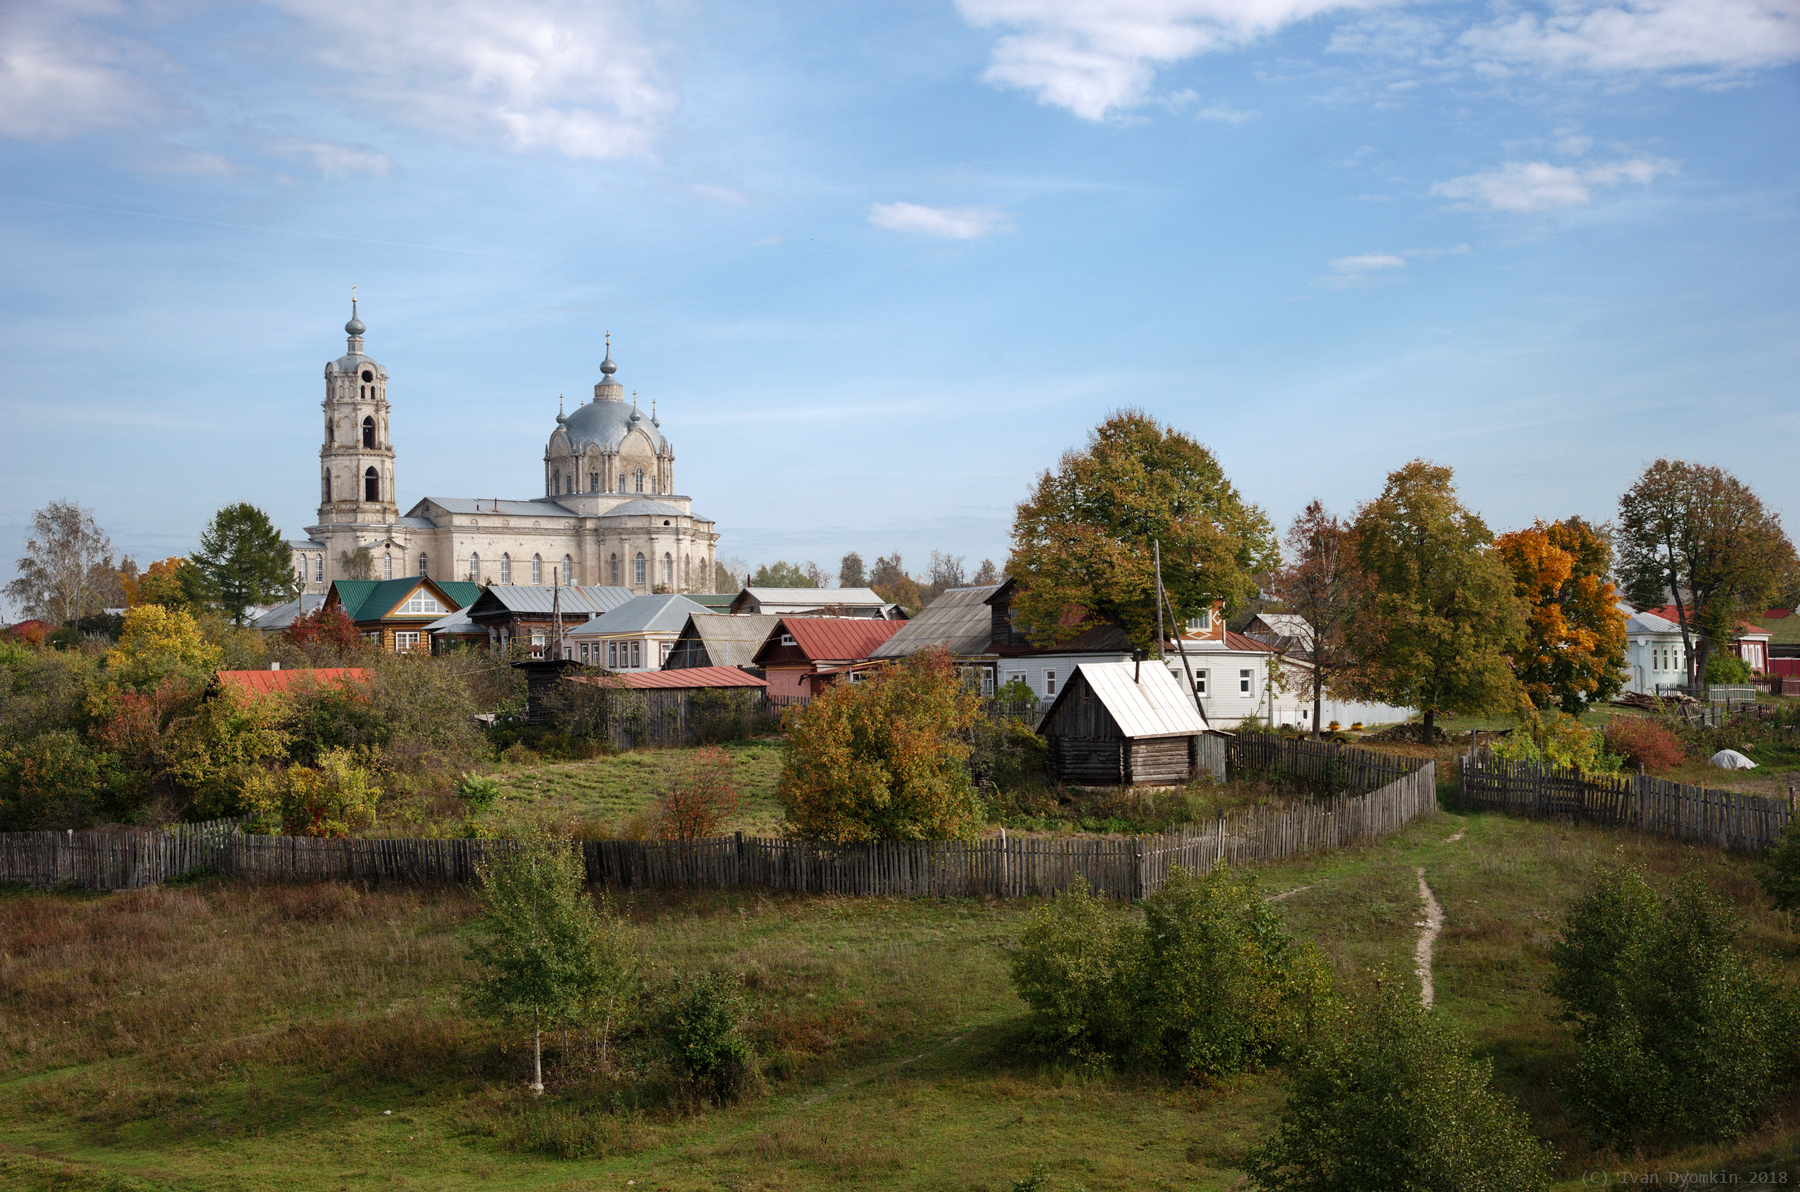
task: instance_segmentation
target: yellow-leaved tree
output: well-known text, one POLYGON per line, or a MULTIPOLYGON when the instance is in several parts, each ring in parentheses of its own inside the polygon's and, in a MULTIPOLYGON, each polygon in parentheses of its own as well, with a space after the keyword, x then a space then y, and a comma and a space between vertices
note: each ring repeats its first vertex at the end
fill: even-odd
POLYGON ((152 691, 170 676, 205 681, 222 657, 222 648, 206 641, 195 618, 184 610, 153 604, 145 604, 126 610, 120 642, 106 654, 108 676, 117 683, 138 691, 152 691))
POLYGON ((1525 641, 1513 656, 1514 673, 1536 709, 1558 707, 1568 715, 1579 716, 1587 703, 1606 700, 1623 687, 1626 615, 1617 607, 1618 594, 1608 578, 1612 565, 1612 549, 1606 533, 1577 517, 1554 523, 1537 522, 1531 528, 1497 536, 1493 550, 1513 573, 1517 594, 1527 607, 1525 641))

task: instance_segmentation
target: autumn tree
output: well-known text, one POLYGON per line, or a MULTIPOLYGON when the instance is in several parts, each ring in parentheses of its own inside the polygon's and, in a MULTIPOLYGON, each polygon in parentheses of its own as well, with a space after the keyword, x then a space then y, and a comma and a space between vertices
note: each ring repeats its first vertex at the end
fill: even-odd
POLYGON ((878 557, 870 570, 868 586, 885 601, 898 605, 910 615, 916 614, 926 603, 919 584, 905 571, 901 554, 897 551, 891 555, 878 557))
POLYGON ((1223 602, 1228 614, 1257 592, 1256 574, 1273 567, 1278 555, 1272 524, 1258 507, 1243 501, 1208 448, 1137 410, 1115 414, 1091 432, 1086 450, 1065 452, 1056 470, 1045 472, 1016 512, 1007 572, 1020 582, 1020 594, 1013 607, 1035 643, 1049 645, 1065 635, 1072 619, 1121 626, 1140 646, 1152 645, 1158 620, 1152 543, 1160 540, 1164 585, 1178 622, 1223 602))
POLYGON ((1322 731, 1322 700, 1349 661, 1347 635, 1349 625, 1363 599, 1365 584, 1355 553, 1349 524, 1328 513, 1316 499, 1291 523, 1286 536, 1289 562, 1275 574, 1272 586, 1288 612, 1303 618, 1311 630, 1295 652, 1309 664, 1303 682, 1313 701, 1312 725, 1315 737, 1322 731))
POLYGON ((780 561, 763 565, 748 579, 746 586, 756 588, 809 588, 818 586, 801 565, 780 561))
POLYGON ((1498 712, 1516 707, 1520 695, 1507 657, 1523 640, 1525 614, 1510 571, 1491 548, 1492 536, 1482 519, 1457 501, 1451 469, 1417 460, 1390 474, 1381 496, 1361 507, 1352 528, 1357 564, 1368 579, 1367 595, 1349 625, 1348 644, 1355 661, 1345 684, 1352 695, 1420 710, 1427 740, 1434 737, 1436 716, 1498 712))
POLYGON ((1000 574, 996 565, 992 559, 984 558, 981 562, 970 582, 974 586, 990 586, 996 584, 1000 581, 1000 574))
POLYGON ((1513 657, 1514 672, 1527 696, 1539 710, 1555 706, 1578 717, 1588 703, 1606 700, 1623 687, 1626 615, 1617 607, 1617 592, 1610 580, 1612 550, 1606 529, 1573 517, 1557 523, 1536 522, 1531 528, 1502 535, 1495 540, 1495 552, 1513 573, 1516 594, 1527 609, 1525 641, 1513 657))
POLYGON ((205 579, 199 568, 187 557, 176 556, 152 562, 145 571, 125 583, 127 602, 132 607, 146 604, 192 612, 202 610, 206 605, 205 579))
POLYGON ((777 792, 791 830, 801 837, 818 840, 855 841, 971 838, 981 823, 980 802, 966 763, 971 750, 962 736, 980 717, 980 698, 960 681, 948 653, 934 649, 915 654, 896 665, 878 670, 859 682, 834 684, 790 716, 786 729, 785 757, 777 792))
POLYGON ((5 595, 27 615, 58 625, 75 624, 82 616, 101 611, 105 592, 118 583, 111 542, 90 512, 73 502, 53 501, 33 514, 30 533, 25 544, 25 555, 14 564, 17 576, 4 587, 5 595))
POLYGON ((839 587, 852 588, 867 587, 868 580, 863 560, 859 553, 852 551, 842 556, 838 576, 839 587))
POLYGON ((121 639, 106 656, 108 674, 116 683, 141 692, 153 691, 170 677, 204 684, 218 664, 223 651, 206 640, 197 621, 186 611, 155 605, 141 605, 126 611, 121 639))
POLYGON ((326 663, 337 664, 348 658, 367 652, 372 646, 339 604, 318 606, 312 613, 296 617, 281 633, 278 640, 295 649, 315 664, 326 663))
POLYGON ((1781 527, 1779 513, 1766 508, 1754 490, 1723 469, 1661 458, 1649 466, 1621 499, 1618 531, 1618 574, 1629 599, 1641 606, 1660 606, 1672 600, 1683 637, 1690 685, 1698 685, 1714 648, 1736 639, 1739 619, 1750 610, 1760 610, 1793 582, 1797 566, 1794 546, 1781 527))
POLYGON ((235 624, 242 625, 248 608, 287 595, 294 584, 291 553, 285 541, 265 513, 247 502, 237 502, 220 509, 201 532, 199 549, 192 559, 204 578, 207 595, 235 624))

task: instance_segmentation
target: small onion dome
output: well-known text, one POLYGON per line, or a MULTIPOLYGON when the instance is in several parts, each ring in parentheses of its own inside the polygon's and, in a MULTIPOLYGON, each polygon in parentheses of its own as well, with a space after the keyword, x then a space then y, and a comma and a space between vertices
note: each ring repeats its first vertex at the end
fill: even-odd
POLYGON ((345 330, 348 335, 355 337, 361 337, 367 329, 356 313, 356 304, 353 299, 353 310, 352 317, 345 325, 345 330))
POLYGON ((617 367, 610 357, 610 346, 608 345, 606 356, 600 366, 600 371, 609 379, 616 373, 617 367))

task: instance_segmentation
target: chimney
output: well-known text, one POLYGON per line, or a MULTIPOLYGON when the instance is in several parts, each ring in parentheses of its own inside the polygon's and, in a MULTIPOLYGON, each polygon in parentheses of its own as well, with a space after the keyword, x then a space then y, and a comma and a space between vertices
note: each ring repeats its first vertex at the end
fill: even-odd
POLYGON ((1141 666, 1145 653, 1143 650, 1134 650, 1133 654, 1134 666, 1134 683, 1141 683, 1141 666))
POLYGON ((281 668, 281 663, 278 661, 272 661, 269 665, 269 670, 274 671, 279 671, 281 668))

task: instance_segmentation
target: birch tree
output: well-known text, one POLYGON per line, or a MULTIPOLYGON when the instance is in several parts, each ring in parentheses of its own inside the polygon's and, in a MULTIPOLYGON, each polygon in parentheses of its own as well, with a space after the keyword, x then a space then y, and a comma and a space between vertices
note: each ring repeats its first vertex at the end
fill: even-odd
POLYGON ((53 501, 33 514, 31 532, 25 544, 25 555, 14 564, 18 576, 4 587, 6 596, 27 614, 59 626, 74 623, 84 615, 100 611, 103 592, 117 583, 111 542, 90 511, 73 502, 53 501))

